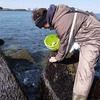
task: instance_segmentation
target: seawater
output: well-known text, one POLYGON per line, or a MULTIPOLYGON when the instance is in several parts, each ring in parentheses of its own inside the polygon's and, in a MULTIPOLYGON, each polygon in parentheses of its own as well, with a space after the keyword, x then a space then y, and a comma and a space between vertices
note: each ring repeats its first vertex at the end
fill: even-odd
POLYGON ((42 29, 37 28, 35 25, 33 19, 32 21, 32 17, 33 13, 28 11, 0 11, 0 17, 1 15, 0 22, 0 38, 4 40, 6 45, 2 46, 2 48, 6 54, 7 54, 17 51, 15 50, 26 49, 31 53, 32 53, 43 50, 47 49, 44 44, 44 40, 46 36, 52 33, 56 34, 55 33, 54 31, 53 31, 42 29))

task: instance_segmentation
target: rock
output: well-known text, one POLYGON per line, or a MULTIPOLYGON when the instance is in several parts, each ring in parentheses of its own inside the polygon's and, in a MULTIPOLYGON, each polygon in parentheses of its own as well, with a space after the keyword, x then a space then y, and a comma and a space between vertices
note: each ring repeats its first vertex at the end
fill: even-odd
POLYGON ((0 45, 3 45, 4 44, 4 40, 0 39, 0 45))
MULTIPOLYGON (((43 98, 43 100, 72 100, 72 96, 73 86, 75 78, 75 76, 78 64, 79 53, 80 52, 76 51, 73 53, 69 53, 67 56, 62 62, 52 63, 47 62, 47 65, 45 66, 41 76, 40 85, 39 83, 40 92, 43 98)), ((100 99, 100 75, 96 76, 95 75, 94 81, 89 94, 88 100, 96 100, 100 99)), ((53 56, 56 55, 56 52, 51 52, 50 57, 53 55, 53 56)))
POLYGON ((0 10, 4 8, 2 7, 0 7, 0 10))
POLYGON ((44 65, 48 57, 49 53, 48 51, 39 51, 32 53, 34 54, 29 54, 28 50, 24 50, 26 49, 22 50, 21 50, 14 53, 10 54, 10 58, 8 55, 7 57, 7 61, 11 63, 13 65, 11 66, 10 67, 11 71, 12 71, 17 79, 21 86, 23 91, 27 97, 28 100, 41 100, 40 94, 39 91, 38 86, 40 79, 41 74, 43 69, 43 65, 44 65), (31 62, 31 58, 32 60, 34 57, 34 62, 36 62, 35 64, 31 62))
POLYGON ((19 59, 25 59, 33 63, 34 65, 36 63, 30 55, 28 51, 25 49, 23 50, 19 50, 19 51, 14 53, 10 55, 12 57, 10 58, 19 59))
POLYGON ((1 50, 0 48, 0 100, 27 100, 27 98, 22 91, 21 88, 13 74, 9 68, 11 64, 9 63, 8 65, 8 63, 5 56, 1 50))

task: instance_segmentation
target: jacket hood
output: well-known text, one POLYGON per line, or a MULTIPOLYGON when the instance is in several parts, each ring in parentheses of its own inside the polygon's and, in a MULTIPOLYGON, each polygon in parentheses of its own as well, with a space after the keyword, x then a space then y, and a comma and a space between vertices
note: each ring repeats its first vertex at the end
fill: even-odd
POLYGON ((62 16, 70 11, 70 8, 67 6, 62 4, 57 6, 56 7, 55 13, 52 20, 52 27, 62 16))
POLYGON ((52 25, 52 19, 54 15, 56 8, 57 7, 53 4, 51 5, 50 6, 47 11, 46 21, 48 22, 51 27, 52 25))

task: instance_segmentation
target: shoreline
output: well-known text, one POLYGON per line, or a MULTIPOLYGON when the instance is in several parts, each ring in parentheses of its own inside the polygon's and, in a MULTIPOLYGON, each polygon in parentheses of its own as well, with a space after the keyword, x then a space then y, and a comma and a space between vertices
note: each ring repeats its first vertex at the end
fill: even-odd
POLYGON ((0 11, 31 11, 33 10, 21 9, 0 9, 0 11))

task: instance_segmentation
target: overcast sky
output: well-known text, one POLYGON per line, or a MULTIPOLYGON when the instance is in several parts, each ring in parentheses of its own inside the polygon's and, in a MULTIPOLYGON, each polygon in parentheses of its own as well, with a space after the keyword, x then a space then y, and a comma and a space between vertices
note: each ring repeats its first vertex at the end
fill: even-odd
POLYGON ((4 8, 10 8, 14 9, 21 8, 32 8, 30 9, 45 7, 43 8, 48 8, 50 4, 56 4, 54 5, 63 4, 70 6, 70 7, 74 7, 84 10, 93 11, 95 13, 100 13, 100 0, 0 0, 0 6, 4 8))

